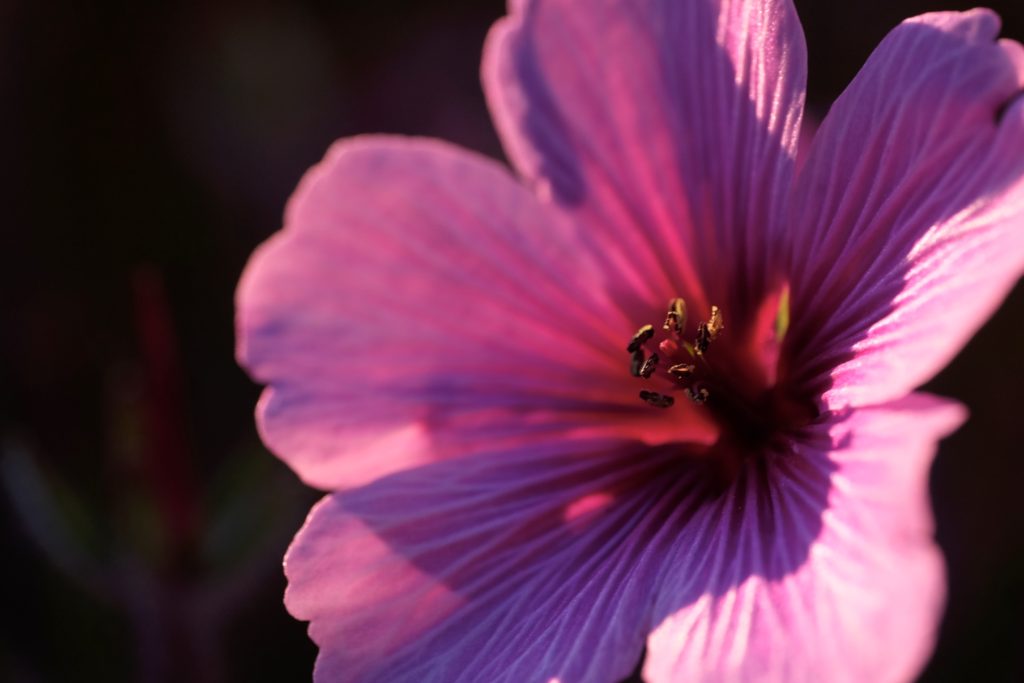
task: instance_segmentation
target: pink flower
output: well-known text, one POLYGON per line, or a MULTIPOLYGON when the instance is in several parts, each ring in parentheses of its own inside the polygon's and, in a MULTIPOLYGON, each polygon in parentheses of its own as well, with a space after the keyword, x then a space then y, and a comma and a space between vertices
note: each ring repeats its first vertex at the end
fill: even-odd
POLYGON ((522 0, 491 30, 482 75, 493 115, 519 180, 499 164, 437 141, 375 136, 340 141, 303 180, 288 206, 284 230, 256 251, 238 292, 239 358, 266 390, 257 412, 263 438, 309 485, 333 491, 314 508, 286 556, 287 606, 321 647, 314 674, 318 681, 617 681, 634 670, 646 649, 642 672, 647 681, 891 681, 912 678, 930 654, 943 601, 943 568, 932 537, 926 477, 936 443, 966 417, 959 404, 911 391, 938 371, 997 307, 1024 266, 1024 47, 996 37, 1000 21, 990 10, 932 14, 908 20, 886 38, 822 123, 799 175, 793 171, 807 75, 803 33, 789 1, 522 0))

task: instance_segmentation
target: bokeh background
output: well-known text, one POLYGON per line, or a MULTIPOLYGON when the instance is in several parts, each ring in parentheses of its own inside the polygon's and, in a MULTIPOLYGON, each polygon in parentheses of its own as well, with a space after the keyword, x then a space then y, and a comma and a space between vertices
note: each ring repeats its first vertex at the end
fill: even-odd
MULTIPOLYGON (((279 227, 284 203, 304 170, 338 137, 376 131, 438 136, 501 158, 478 83, 478 60, 486 30, 504 12, 501 0, 378 0, 374 2, 91 2, 67 0, 1 0, 0 5, 0 236, 0 532, 2 539, 0 681, 307 681, 316 649, 282 607, 281 556, 317 493, 307 489, 259 444, 250 415, 259 391, 233 363, 232 297, 237 278, 252 248, 279 227)), ((922 681, 1024 681, 1024 417, 1024 291, 1019 286, 1000 312, 929 389, 963 400, 974 413, 970 423, 944 443, 931 478, 940 542, 949 560, 950 600, 937 651, 922 681)), ((930 0, 849 3, 798 1, 810 49, 810 112, 821 117, 885 32, 906 16, 934 9, 965 9, 969 4, 930 0)), ((1005 35, 1024 40, 1024 3, 1000 0, 1005 35)))

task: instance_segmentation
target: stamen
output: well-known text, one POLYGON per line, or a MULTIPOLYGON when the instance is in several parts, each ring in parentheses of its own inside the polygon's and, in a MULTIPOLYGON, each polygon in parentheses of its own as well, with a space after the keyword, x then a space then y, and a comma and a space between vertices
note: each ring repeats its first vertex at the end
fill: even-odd
MULTIPOLYGON (((684 391, 686 396, 696 404, 704 404, 710 399, 710 393, 705 384, 705 380, 713 370, 707 359, 703 358, 710 345, 719 335, 724 328, 721 310, 716 306, 711 306, 708 320, 698 324, 696 337, 692 344, 681 337, 685 330, 687 312, 685 302, 681 297, 670 300, 663 327, 665 333, 658 343, 657 351, 648 352, 644 346, 655 337, 655 328, 650 324, 640 327, 630 340, 627 350, 631 354, 630 371, 634 377, 648 379, 653 376, 662 360, 666 361, 668 375, 679 383, 676 388, 684 391), (681 362, 687 355, 690 362, 681 362)), ((644 390, 639 395, 643 401, 654 407, 667 408, 675 404, 675 398, 670 395, 644 390)))
POLYGON ((678 379, 684 380, 692 377, 696 369, 696 365, 682 363, 671 366, 668 370, 669 374, 678 379))
POLYGON ((654 336, 654 330, 652 325, 648 324, 641 327, 633 336, 627 348, 627 352, 634 353, 637 351, 648 341, 654 336))
POLYGON ((674 404, 674 398, 671 396, 665 395, 655 392, 642 390, 638 393, 640 398, 651 406, 661 408, 668 408, 674 404))
POLYGON ((652 353, 650 357, 644 362, 639 372, 639 373, 642 378, 647 379, 652 375, 660 359, 657 353, 652 353))
POLYGON ((711 343, 719 334, 724 327, 720 309, 716 306, 712 304, 709 320, 698 325, 697 334, 694 344, 696 355, 703 355, 707 350, 711 343))
POLYGON ((668 311, 663 325, 663 329, 671 332, 678 337, 681 336, 685 327, 687 315, 685 301, 681 298, 676 297, 669 302, 668 311))
POLYGON ((642 349, 638 348, 632 353, 630 369, 631 375, 635 377, 640 377, 642 370, 646 365, 645 354, 642 349))

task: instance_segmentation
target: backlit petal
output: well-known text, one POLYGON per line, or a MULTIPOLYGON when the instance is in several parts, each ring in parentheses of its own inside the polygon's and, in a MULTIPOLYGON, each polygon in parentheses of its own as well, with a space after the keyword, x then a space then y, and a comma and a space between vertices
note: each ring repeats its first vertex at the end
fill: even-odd
POLYGON ((639 661, 649 627, 650 591, 661 565, 661 553, 671 538, 661 523, 670 515, 667 491, 680 484, 678 459, 636 444, 595 442, 480 454, 462 461, 445 461, 386 477, 362 488, 330 496, 316 507, 285 558, 289 585, 285 603, 294 616, 311 621, 310 634, 321 648, 314 675, 317 681, 367 681, 419 683, 558 681, 565 683, 613 682, 626 677, 639 661))
POLYGON ((639 401, 637 381, 629 375, 626 345, 638 323, 621 316, 604 295, 604 275, 587 258, 588 237, 552 217, 497 164, 436 141, 370 137, 340 142, 304 179, 288 207, 285 229, 255 252, 238 290, 239 358, 257 379, 268 384, 257 415, 265 442, 311 484, 328 489, 354 485, 403 468, 489 446, 571 439, 582 434, 624 434, 654 442, 683 435, 687 420, 671 423, 639 401))
POLYGON ((900 396, 923 382, 944 366, 994 310, 1024 271, 1024 97, 1024 48, 1015 42, 996 41, 999 19, 987 9, 962 13, 939 13, 908 20, 886 38, 822 123, 798 182, 791 246, 793 324, 788 341, 800 350, 794 364, 805 376, 824 378, 832 385, 825 398, 830 406, 874 404, 900 396))
POLYGON ((721 524, 699 544, 684 534, 671 561, 674 579, 664 586, 660 611, 668 613, 650 636, 644 674, 649 683, 696 680, 710 682, 816 683, 909 680, 920 670, 932 648, 945 593, 941 556, 931 540, 932 526, 927 494, 927 475, 937 440, 957 427, 965 416, 959 405, 918 394, 881 407, 862 409, 832 421, 826 434, 833 447, 821 450, 800 448, 796 460, 776 462, 770 493, 733 493, 730 527, 721 524), (772 567, 795 551, 805 557, 794 569, 780 572, 772 567), (828 477, 827 506, 818 501, 823 476, 828 477), (702 593, 697 599, 685 598, 696 589, 702 593), (688 606, 673 610, 672 605, 681 602, 688 606))
POLYGON ((603 255, 621 275, 624 301, 649 302, 681 294, 706 314, 708 302, 726 306, 736 318, 741 316, 766 279, 766 245, 781 232, 804 97, 806 58, 802 30, 788 0, 619 1, 529 0, 513 3, 511 14, 494 27, 485 48, 483 78, 491 109, 510 159, 537 192, 577 216, 606 247, 603 255))

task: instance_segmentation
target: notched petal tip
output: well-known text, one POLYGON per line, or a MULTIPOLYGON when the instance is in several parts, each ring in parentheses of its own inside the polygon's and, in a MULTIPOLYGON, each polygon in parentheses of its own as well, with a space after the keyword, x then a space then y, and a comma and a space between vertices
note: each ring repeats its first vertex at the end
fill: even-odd
POLYGON ((1018 88, 996 111, 995 117, 997 124, 1001 125, 1009 111, 1024 98, 1024 45, 1017 41, 1003 37, 996 42, 1016 75, 1018 88))
POLYGON ((926 13, 905 19, 902 24, 923 24, 966 39, 970 42, 993 42, 1001 29, 1002 22, 998 14, 989 8, 978 7, 963 11, 940 11, 926 13))
POLYGON ((1023 89, 1011 98, 996 110, 995 119, 997 125, 1002 125, 1004 121, 1006 121, 1011 110, 1015 108, 1021 109, 1020 105, 1024 100, 1024 89, 1023 89))

